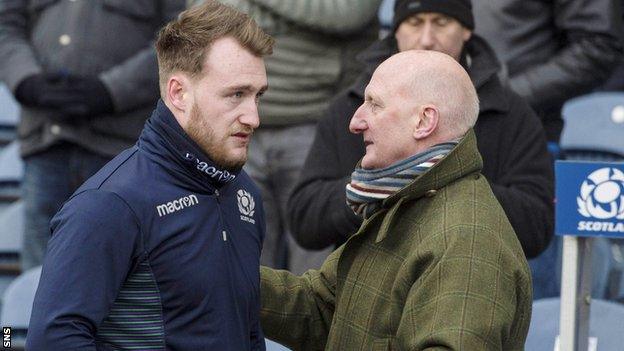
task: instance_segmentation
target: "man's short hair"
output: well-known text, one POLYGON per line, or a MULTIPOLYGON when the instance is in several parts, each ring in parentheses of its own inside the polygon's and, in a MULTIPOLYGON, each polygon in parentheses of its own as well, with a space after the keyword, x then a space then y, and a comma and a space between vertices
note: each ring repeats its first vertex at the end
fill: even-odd
POLYGON ((274 42, 273 38, 264 32, 248 15, 214 0, 207 0, 202 4, 191 8, 181 13, 176 20, 172 21, 160 30, 156 43, 156 48, 158 59, 161 94, 163 94, 167 81, 171 74, 177 71, 185 72, 195 79, 201 74, 205 57, 212 43, 223 37, 232 37, 242 46, 258 57, 263 57, 271 54, 274 42))

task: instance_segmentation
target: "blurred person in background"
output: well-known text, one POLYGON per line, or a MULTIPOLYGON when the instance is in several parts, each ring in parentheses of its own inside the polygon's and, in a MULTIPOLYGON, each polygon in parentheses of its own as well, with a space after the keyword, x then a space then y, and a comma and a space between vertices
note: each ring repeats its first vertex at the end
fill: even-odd
POLYGON ((377 42, 358 56, 366 66, 366 70, 351 87, 340 94, 331 104, 326 116, 318 124, 316 136, 298 182, 289 202, 291 228, 296 239, 306 248, 317 249, 340 244, 353 235, 363 221, 347 207, 345 194, 342 190, 350 181, 351 169, 365 153, 365 145, 361 138, 348 132, 349 119, 365 98, 365 87, 373 72, 382 61, 395 53, 413 49, 431 50, 446 53, 456 60, 467 70, 481 101, 479 114, 475 127, 478 148, 483 158, 483 173, 508 217, 527 257, 535 257, 546 248, 553 234, 553 172, 544 134, 538 118, 525 101, 508 88, 502 85, 498 77, 500 66, 493 51, 484 40, 471 32, 477 24, 473 19, 470 0, 400 0, 395 5, 394 30, 391 36, 377 42))
POLYGON ((300 277, 283 270, 261 269, 261 323, 266 336, 295 350, 476 350, 523 351, 531 314, 531 287, 529 270, 521 246, 503 210, 493 194, 488 182, 480 173, 482 163, 472 129, 479 112, 479 102, 471 79, 458 62, 450 56, 435 51, 409 50, 394 55, 378 66, 365 90, 365 100, 353 115, 348 128, 366 143, 365 155, 356 166, 346 190, 350 209, 365 220, 355 235, 330 255, 319 270, 310 270, 300 277))
POLYGON ((216 1, 208 1, 203 5, 184 12, 161 31, 156 43, 162 98, 147 122, 136 145, 120 154, 86 182, 52 220, 52 235, 45 258, 31 316, 26 348, 32 350, 177 350, 265 351, 265 342, 259 323, 259 261, 264 231, 264 217, 259 190, 242 170, 250 139, 259 122, 257 101, 268 86, 263 57, 270 54, 273 40, 247 16, 216 1))
POLYGON ((21 155, 24 160, 23 198, 26 206, 22 266, 24 270, 41 264, 50 233, 49 224, 51 218, 77 187, 119 152, 135 143, 145 121, 158 97, 158 73, 156 56, 152 45, 156 32, 162 25, 176 16, 184 7, 184 0, 150 0, 142 1, 108 0, 72 1, 58 0, 2 0, 0 5, 0 79, 9 87, 22 108, 18 131, 21 155))
MULTIPOLYGON (((622 0, 474 0, 475 19, 479 23, 475 31, 488 40, 504 65, 502 79, 531 105, 540 118, 553 156, 558 158, 559 152, 558 144, 563 125, 561 111, 563 104, 569 99, 589 92, 602 85, 622 60, 622 0)), ((530 261, 534 286, 535 299, 558 296, 560 287, 556 275, 557 263, 560 252, 561 238, 556 237, 542 255, 530 261)))
POLYGON ((563 121, 560 114, 562 105, 570 98, 590 92, 603 83, 622 60, 622 5, 620 0, 474 0, 474 12, 477 23, 476 33, 482 36, 490 43, 506 68, 503 75, 512 89, 528 101, 541 119, 549 142, 558 143, 563 125, 563 121))
MULTIPOLYGON (((255 133, 250 146, 250 154, 245 169, 262 190, 264 205, 267 216, 267 231, 261 260, 262 264, 276 268, 287 268, 296 273, 302 273, 309 268, 318 268, 330 251, 321 252, 305 250, 292 239, 288 218, 287 200, 297 180, 314 136, 316 123, 322 116, 332 98, 352 83, 364 67, 353 57, 377 38, 376 14, 381 0, 220 0, 252 16, 261 27, 276 39, 273 55, 266 60, 268 78, 271 89, 264 95, 260 106, 261 126, 255 133)), ((189 3, 202 3, 196 0, 189 3)))

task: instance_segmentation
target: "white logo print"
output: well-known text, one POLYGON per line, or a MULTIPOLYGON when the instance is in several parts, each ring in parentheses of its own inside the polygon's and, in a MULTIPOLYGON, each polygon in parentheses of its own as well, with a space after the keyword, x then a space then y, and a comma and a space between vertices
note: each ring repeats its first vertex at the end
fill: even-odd
POLYGON ((205 173, 211 177, 220 181, 225 182, 229 182, 235 179, 236 175, 230 173, 226 170, 219 170, 213 166, 210 166, 207 162, 201 161, 192 154, 187 152, 184 157, 188 160, 195 161, 196 163, 196 168, 200 171, 205 173))
POLYGON ((237 193, 238 208, 241 213, 240 219, 255 224, 255 220, 252 218, 254 214, 255 210, 255 202, 253 198, 250 193, 240 188, 237 193))
POLYGON ((605 219, 624 219, 624 173, 618 169, 612 168, 602 168, 591 173, 583 183, 580 190, 580 196, 577 198, 578 210, 581 215, 588 218, 605 219))
POLYGON ((183 209, 187 207, 190 207, 198 204, 198 199, 195 195, 191 194, 178 199, 174 200, 164 204, 158 205, 156 207, 159 217, 161 217, 183 209))

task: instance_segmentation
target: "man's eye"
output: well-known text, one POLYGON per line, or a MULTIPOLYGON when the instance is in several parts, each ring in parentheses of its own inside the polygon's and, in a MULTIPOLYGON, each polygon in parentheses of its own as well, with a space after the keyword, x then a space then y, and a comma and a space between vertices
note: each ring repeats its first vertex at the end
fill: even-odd
POLYGON ((264 92, 259 92, 261 93, 256 94, 255 99, 256 103, 259 103, 261 97, 263 96, 264 92))
POLYGON ((446 26, 451 21, 447 18, 439 18, 435 20, 435 23, 439 26, 446 26))
POLYGON ((417 26, 421 24, 422 22, 419 18, 413 17, 412 17, 407 20, 407 23, 412 26, 417 26))
POLYGON ((371 101, 368 101, 368 103, 372 111, 376 111, 379 107, 379 105, 378 104, 371 101))
POLYGON ((236 92, 232 95, 237 98, 242 98, 244 95, 244 93, 239 91, 240 92, 236 92))

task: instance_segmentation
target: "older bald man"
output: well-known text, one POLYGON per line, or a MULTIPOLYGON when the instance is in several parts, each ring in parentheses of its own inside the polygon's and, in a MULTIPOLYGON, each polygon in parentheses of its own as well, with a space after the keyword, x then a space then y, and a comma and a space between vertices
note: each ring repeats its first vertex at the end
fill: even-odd
POLYGON ((434 51, 405 51, 389 58, 378 67, 366 89, 365 101, 353 115, 350 125, 351 132, 362 135, 367 152, 356 168, 346 189, 349 206, 365 220, 358 232, 328 258, 319 271, 309 271, 299 277, 287 272, 261 268, 262 305, 261 322, 267 336, 296 350, 425 350, 442 348, 446 350, 523 350, 531 313, 531 287, 529 271, 519 242, 503 210, 480 172, 482 164, 472 129, 479 111, 477 95, 468 75, 458 63, 449 56, 434 51))

